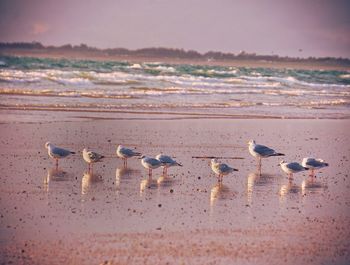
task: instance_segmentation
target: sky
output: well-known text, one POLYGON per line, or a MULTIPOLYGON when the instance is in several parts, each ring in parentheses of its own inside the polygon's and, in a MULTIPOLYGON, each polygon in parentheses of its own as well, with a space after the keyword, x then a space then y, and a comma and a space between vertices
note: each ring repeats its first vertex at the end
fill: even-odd
POLYGON ((231 52, 236 54, 241 51, 260 54, 300 57, 307 57, 311 56, 322 57, 328 56, 350 58, 350 0, 344 0, 157 0, 46 0, 0 0, 0 42, 25 42, 38 41, 46 45, 58 45, 69 44, 78 45, 82 43, 99 48, 110 48, 121 47, 131 49, 154 47, 182 48, 188 50, 196 50, 202 53, 209 51, 231 52))

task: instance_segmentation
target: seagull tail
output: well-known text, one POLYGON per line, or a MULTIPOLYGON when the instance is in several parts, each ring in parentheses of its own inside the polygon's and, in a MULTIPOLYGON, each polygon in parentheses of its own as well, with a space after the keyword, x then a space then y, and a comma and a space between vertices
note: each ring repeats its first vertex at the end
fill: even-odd
POLYGON ((184 166, 182 164, 177 162, 177 165, 181 167, 184 166))
POLYGON ((237 169, 233 168, 233 171, 240 171, 237 169))
POLYGON ((285 156, 285 154, 281 153, 277 153, 273 154, 273 156, 285 156))
POLYGON ((76 154, 76 152, 71 152, 73 151, 69 152, 72 154, 76 154))
POLYGON ((309 170, 311 168, 304 167, 304 170, 309 170))
POLYGON ((105 157, 105 156, 101 155, 100 159, 106 158, 105 157))
POLYGON ((326 167, 330 165, 328 163, 324 163, 324 164, 326 167))
POLYGON ((134 156, 142 156, 142 153, 136 152, 134 152, 134 156))

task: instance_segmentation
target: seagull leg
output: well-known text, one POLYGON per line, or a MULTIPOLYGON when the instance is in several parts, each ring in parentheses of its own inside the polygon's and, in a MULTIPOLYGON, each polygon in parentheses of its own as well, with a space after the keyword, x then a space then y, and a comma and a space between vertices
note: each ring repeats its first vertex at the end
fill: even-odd
POLYGON ((258 169, 258 174, 260 178, 261 175, 261 165, 258 169))
POLYGON ((258 172, 261 172, 261 166, 262 162, 260 156, 258 159, 258 172))
POLYGON ((56 165, 55 163, 56 167, 56 171, 58 168, 58 159, 56 157, 55 161, 56 159, 56 165))

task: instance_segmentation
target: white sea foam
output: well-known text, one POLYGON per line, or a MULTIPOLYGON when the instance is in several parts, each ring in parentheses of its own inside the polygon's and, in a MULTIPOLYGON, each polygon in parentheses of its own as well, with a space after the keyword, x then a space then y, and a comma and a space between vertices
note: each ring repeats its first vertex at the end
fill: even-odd
POLYGON ((133 69, 142 69, 142 66, 140 64, 136 63, 132 65, 128 68, 133 69))
POLYGON ((156 63, 124 64, 115 65, 86 67, 82 68, 66 67, 42 69, 18 69, 5 66, 0 69, 0 93, 2 97, 2 104, 21 104, 25 102, 34 105, 44 104, 33 96, 45 96, 45 103, 50 104, 65 105, 73 107, 85 101, 87 107, 102 108, 114 107, 167 108, 251 108, 255 110, 272 112, 286 109, 302 111, 319 109, 337 112, 345 113, 350 104, 350 86, 347 81, 350 74, 342 72, 286 71, 267 69, 254 69, 229 67, 193 66, 184 66, 156 63))
POLYGON ((150 68, 152 67, 145 68, 147 69, 151 69, 158 70, 162 72, 165 72, 172 73, 176 72, 176 69, 173 67, 168 67, 159 65, 155 67, 150 68))
POLYGON ((344 79, 350 79, 350 74, 343 74, 338 76, 341 78, 344 79))

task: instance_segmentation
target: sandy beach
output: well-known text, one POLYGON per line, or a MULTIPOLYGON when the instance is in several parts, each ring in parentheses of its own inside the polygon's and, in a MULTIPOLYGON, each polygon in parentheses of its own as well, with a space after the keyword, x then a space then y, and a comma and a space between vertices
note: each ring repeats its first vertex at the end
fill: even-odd
POLYGON ((0 1, 0 265, 183 265, 350 265, 350 1, 238 1, 78 1, 13 1, 0 1))
POLYGON ((350 141, 348 135, 350 124, 349 119, 244 119, 212 117, 208 119, 193 115, 137 114, 113 113, 101 115, 97 113, 53 112, 0 110, 0 147, 1 162, 0 241, 1 264, 282 264, 350 264, 349 242, 350 232, 349 153, 350 141), (270 158, 263 160, 262 175, 257 174, 255 159, 248 153, 247 142, 250 138, 286 154, 285 161, 298 161, 307 156, 321 157, 331 165, 317 172, 315 179, 310 179, 307 172, 298 173, 291 182, 278 166, 279 158, 270 158), (146 155, 153 156, 161 152, 175 157, 184 166, 171 168, 167 177, 161 176, 161 169, 154 170, 153 178, 149 179, 139 159, 129 159, 127 170, 115 154, 116 144, 122 144, 136 149, 146 155), (209 166, 209 159, 201 158, 207 156, 225 157, 220 160, 240 170, 224 178, 223 185, 219 185, 209 166), (59 170, 55 170, 54 161, 50 159, 44 146, 47 140, 78 153, 60 161, 59 170), (106 156, 104 161, 95 165, 93 174, 87 174, 87 165, 79 153, 86 146, 106 156))

